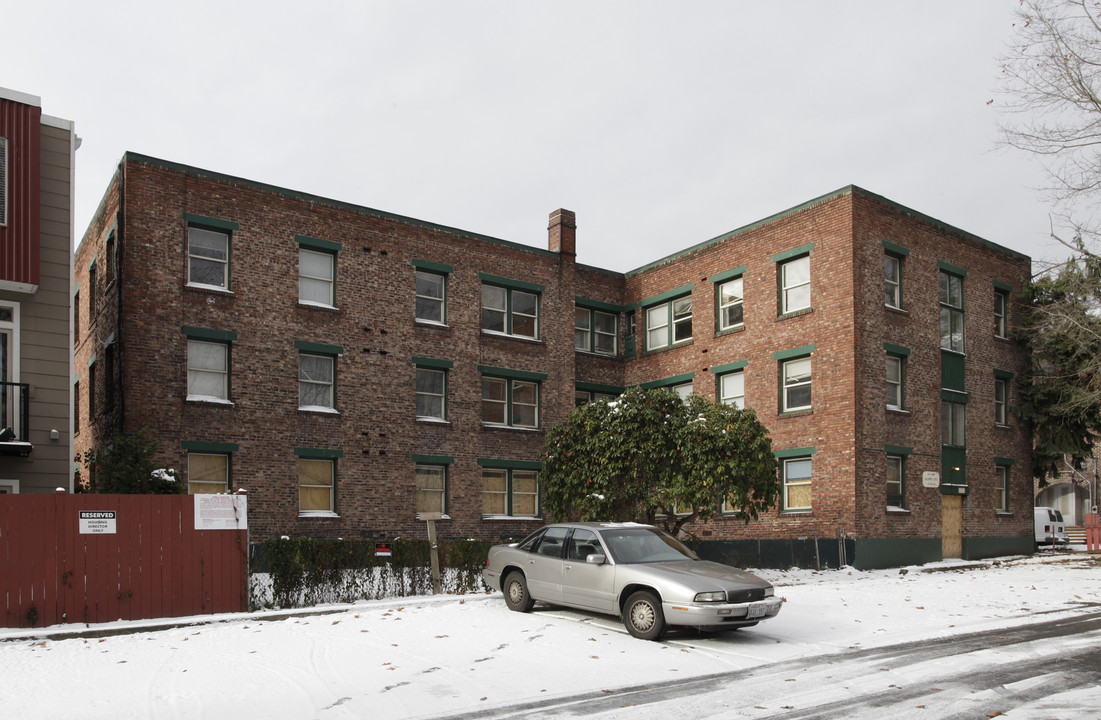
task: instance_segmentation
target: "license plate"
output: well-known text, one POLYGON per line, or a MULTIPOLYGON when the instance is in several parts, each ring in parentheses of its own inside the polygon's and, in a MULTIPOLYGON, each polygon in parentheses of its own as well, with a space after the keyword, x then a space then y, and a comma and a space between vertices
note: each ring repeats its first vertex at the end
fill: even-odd
POLYGON ((747 611, 746 619, 752 619, 764 617, 767 611, 767 606, 763 603, 756 603, 750 605, 747 611))

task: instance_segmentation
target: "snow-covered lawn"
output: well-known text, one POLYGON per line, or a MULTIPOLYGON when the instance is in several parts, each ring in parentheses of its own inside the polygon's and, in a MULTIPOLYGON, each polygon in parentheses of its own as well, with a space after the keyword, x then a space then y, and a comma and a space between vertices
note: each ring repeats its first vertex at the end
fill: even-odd
POLYGON ((662 642, 645 642, 628 637, 618 619, 540 606, 532 614, 509 613, 499 595, 419 597, 282 613, 271 612, 185 619, 194 623, 168 629, 151 629, 168 621, 57 626, 36 632, 0 629, 0 716, 6 718, 373 718, 426 718, 506 704, 739 670, 827 653, 920 640, 1047 619, 1101 600, 1101 564, 1083 553, 1001 560, 981 569, 949 562, 905 570, 760 571, 787 601, 779 616, 750 629, 708 637, 692 633, 671 634, 662 642), (62 640, 56 633, 82 631, 86 635, 62 640))

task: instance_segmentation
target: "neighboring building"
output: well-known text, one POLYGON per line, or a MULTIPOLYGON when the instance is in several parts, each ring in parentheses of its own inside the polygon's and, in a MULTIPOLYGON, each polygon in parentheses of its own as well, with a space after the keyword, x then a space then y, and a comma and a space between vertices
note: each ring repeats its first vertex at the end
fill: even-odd
POLYGON ((1098 504, 1099 473, 1098 454, 1101 448, 1095 448, 1093 455, 1084 462, 1082 469, 1076 471, 1069 456, 1064 457, 1063 466, 1058 476, 1048 480, 1048 484, 1041 487, 1038 480, 1035 489, 1035 506, 1040 507, 1050 507, 1060 510, 1068 527, 1086 525, 1088 515, 1095 512, 1098 504))
POLYGON ((368 537, 424 535, 417 511, 442 511, 441 534, 452 537, 516 537, 540 526, 538 471, 545 430, 577 403, 619 393, 628 385, 661 386, 751 407, 769 430, 783 471, 781 506, 752 524, 730 514, 691 528, 702 539, 734 543, 776 538, 844 539, 848 563, 864 567, 1032 550, 1030 435, 1007 411, 1016 396, 1011 378, 1025 369, 1026 358, 1008 336, 1030 260, 852 185, 625 274, 577 264, 575 215, 562 209, 551 215, 547 250, 133 154, 126 154, 78 251, 78 451, 101 445, 116 429, 148 426, 162 442, 165 459, 198 492, 249 489, 251 539, 286 535, 368 537))
POLYGON ((70 309, 74 156, 78 143, 72 122, 42 115, 40 98, 0 87, 0 493, 53 492, 58 486, 71 490, 73 448, 70 421, 71 346, 70 309))

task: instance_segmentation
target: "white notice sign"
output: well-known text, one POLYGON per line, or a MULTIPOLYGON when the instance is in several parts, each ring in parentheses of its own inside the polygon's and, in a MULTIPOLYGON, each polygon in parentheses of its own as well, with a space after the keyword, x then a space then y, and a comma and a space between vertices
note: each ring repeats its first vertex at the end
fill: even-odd
POLYGON ((79 534, 117 534, 117 523, 116 511, 79 511, 79 534))
POLYGON ((937 488, 940 484, 940 473, 933 471, 926 471, 922 473, 922 485, 926 488, 937 488))
POLYGON ((194 494, 195 530, 242 530, 247 529, 247 495, 230 495, 194 494))

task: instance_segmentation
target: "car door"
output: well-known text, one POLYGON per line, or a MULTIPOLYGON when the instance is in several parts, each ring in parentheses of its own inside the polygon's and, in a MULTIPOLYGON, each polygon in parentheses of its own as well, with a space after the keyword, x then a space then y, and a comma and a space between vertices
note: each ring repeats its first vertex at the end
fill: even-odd
POLYGON ((567 605, 610 613, 616 613, 616 600, 614 592, 615 567, 608 559, 607 553, 595 532, 581 528, 573 530, 568 544, 566 558, 563 565, 562 580, 562 602, 567 605), (605 555, 606 561, 600 564, 592 564, 587 561, 589 555, 605 555))
POLYGON ((535 599, 551 603, 562 603, 562 577, 566 540, 569 528, 563 527, 549 527, 542 535, 530 554, 526 558, 525 574, 530 594, 535 599))

